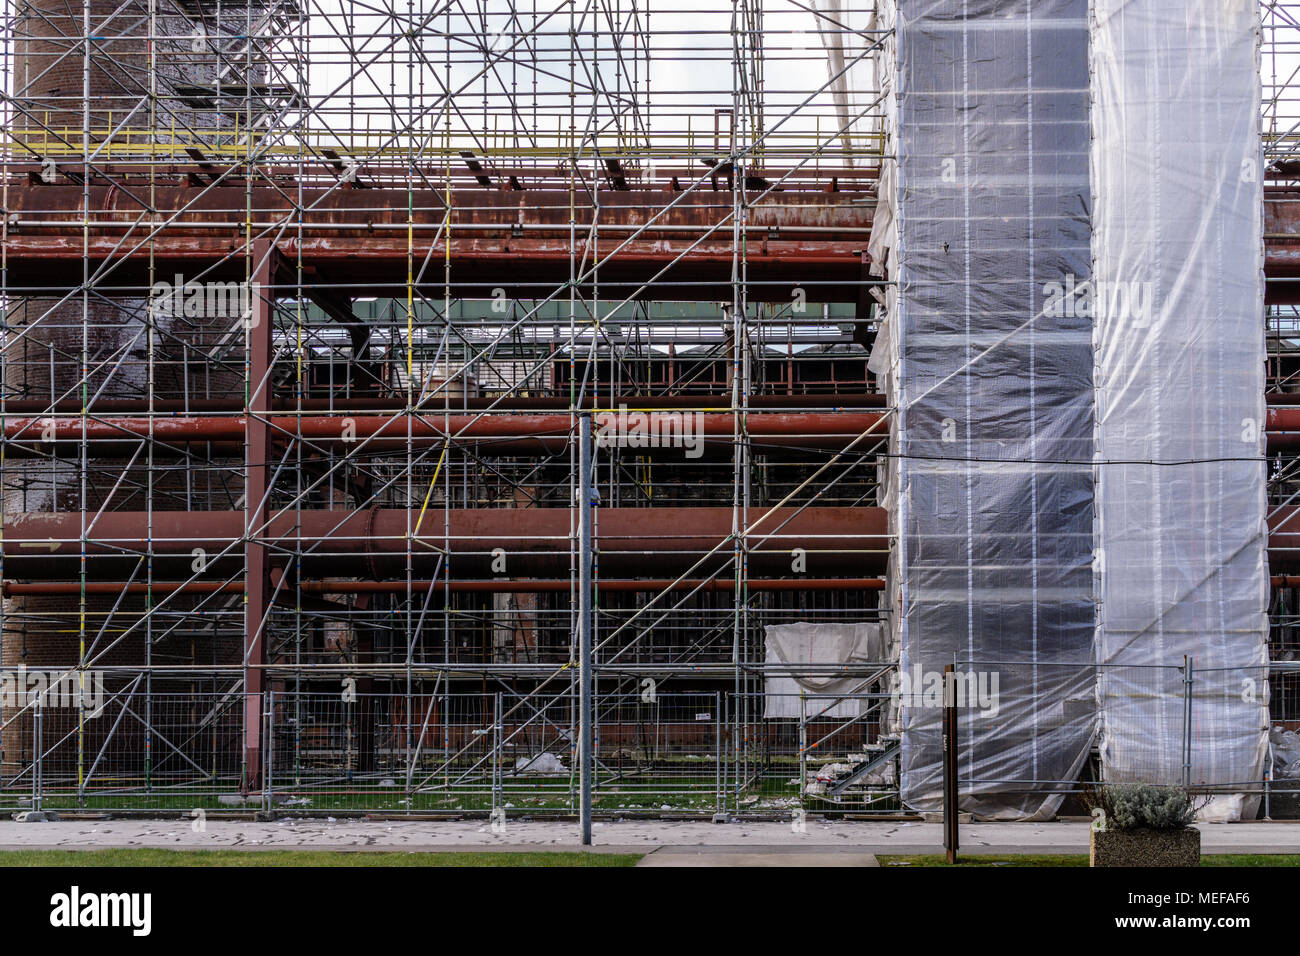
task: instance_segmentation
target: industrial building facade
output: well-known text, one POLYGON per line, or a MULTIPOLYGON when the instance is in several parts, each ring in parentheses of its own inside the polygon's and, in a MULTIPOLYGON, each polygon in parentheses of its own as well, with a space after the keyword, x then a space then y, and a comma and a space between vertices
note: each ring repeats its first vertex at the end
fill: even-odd
POLYGON ((941 801, 941 710, 925 691, 949 666, 968 689, 957 732, 962 804, 989 818, 1049 818, 1093 780, 1139 780, 1197 788, 1220 819, 1294 815, 1300 782, 1300 681, 1296 680, 1298 353, 1300 4, 1238 0, 746 0, 709 10, 642 0, 493 0, 396 8, 317 0, 8 0, 6 13, 0 361, 0 807, 508 813, 710 814, 931 810, 941 801))

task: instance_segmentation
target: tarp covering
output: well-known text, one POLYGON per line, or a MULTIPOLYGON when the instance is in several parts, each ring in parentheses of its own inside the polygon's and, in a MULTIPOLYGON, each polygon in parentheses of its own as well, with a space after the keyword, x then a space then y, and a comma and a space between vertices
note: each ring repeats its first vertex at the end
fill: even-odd
MULTIPOLYGON (((993 719, 966 709, 961 717, 963 808, 998 817, 1049 815, 1061 801, 1051 781, 1073 779, 1086 756, 1095 726, 1091 677, 1090 668, 1051 668, 1053 662, 1091 662, 1095 624, 1092 567, 1093 489, 1092 319, 1067 309, 1051 310, 1056 284, 1085 280, 1090 268, 1087 0, 888 0, 879 7, 879 25, 896 27, 881 64, 890 161, 882 171, 872 258, 898 284, 888 292, 871 363, 896 410, 883 495, 895 522, 888 591, 895 605, 890 631, 904 674, 939 672, 956 657, 999 669, 1001 706, 993 719)), ((941 709, 902 706, 902 799, 909 807, 931 811, 941 806, 941 709)))
POLYGON ((884 626, 878 623, 798 623, 786 625, 770 625, 765 628, 767 673, 765 691, 765 718, 801 718, 800 693, 810 696, 805 715, 837 718, 857 716, 868 702, 851 696, 867 694, 869 675, 840 676, 833 672, 840 665, 857 665, 884 662, 884 626), (830 698, 849 694, 851 699, 838 702, 830 698))
POLYGON ((1273 775, 1275 779, 1291 780, 1300 779, 1300 734, 1275 727, 1270 733, 1270 743, 1273 759, 1273 775))
MULTIPOLYGON (((1246 783, 1261 780, 1268 741, 1264 391, 1265 360, 1258 4, 1253 0, 1094 0, 1091 31, 1096 359, 1098 418, 1097 542, 1100 596, 1098 658, 1103 666, 1099 686, 1102 772, 1106 780, 1179 784, 1186 771, 1192 785, 1246 783), (1142 666, 1176 664, 1185 654, 1193 660, 1190 717, 1178 685, 1154 694, 1142 666), (1180 746, 1190 729, 1190 751, 1180 746)), ((1252 800, 1225 799, 1218 815, 1253 814, 1252 800)))

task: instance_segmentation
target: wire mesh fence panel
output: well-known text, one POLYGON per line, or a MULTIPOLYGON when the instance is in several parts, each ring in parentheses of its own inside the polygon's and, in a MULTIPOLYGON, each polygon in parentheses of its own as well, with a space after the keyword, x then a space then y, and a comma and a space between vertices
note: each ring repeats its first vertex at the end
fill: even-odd
POLYGON ((243 693, 209 691, 148 693, 142 680, 133 680, 116 688, 106 687, 100 700, 87 700, 84 706, 64 706, 36 701, 5 716, 5 730, 33 742, 6 759, 3 801, 52 809, 183 811, 238 806, 246 803, 241 791, 243 693), (27 794, 38 779, 39 794, 27 794))
POLYGON ((597 698, 597 735, 593 807, 598 810, 634 813, 644 811, 712 812, 721 809, 724 752, 723 697, 721 693, 662 693, 648 689, 641 694, 604 696, 597 698))
POLYGON ((1252 819, 1260 809, 1283 811, 1291 783, 1278 783, 1277 768, 1289 766, 1290 752, 1277 753, 1288 722, 1279 720, 1274 731, 1274 760, 1258 742, 1262 728, 1222 717, 1237 702, 1258 714, 1260 701, 1270 698, 1271 665, 1226 668, 1200 667, 1192 657, 1172 664, 1045 664, 959 662, 956 681, 937 693, 934 707, 956 703, 959 785, 964 806, 975 806, 980 793, 1033 792, 1053 795, 1053 813, 1073 797, 1070 807, 1077 812, 1093 786, 1138 783, 1185 788, 1197 796, 1203 819, 1252 819), (1071 735, 1087 729, 1094 739, 1093 755, 1070 765, 1032 758, 1034 743, 1068 726, 1071 735), (1039 700, 1046 686, 1062 704, 1048 712, 1039 712, 1033 726, 1017 726, 1006 719, 1022 700, 1039 700), (1264 794, 1270 790, 1282 795, 1275 807, 1264 806, 1264 794), (1124 754, 1123 758, 1099 763, 1109 754, 1124 754), (1028 772, 1008 773, 1007 767, 1029 768, 1028 772))
MULTIPOLYGON (((0 803, 5 809, 76 809, 133 812, 196 810, 245 813, 263 810, 309 815, 373 813, 573 814, 577 807, 576 702, 566 687, 546 701, 534 694, 292 692, 282 689, 251 696, 239 691, 145 695, 136 685, 107 691, 101 704, 85 711, 32 706, 7 715, 11 735, 19 726, 31 742, 8 761, 0 803), (247 785, 243 714, 249 705, 260 709, 265 748, 261 784, 247 785)), ((593 807, 601 815, 786 814, 806 793, 826 807, 896 808, 896 749, 880 738, 881 695, 831 699, 854 710, 848 718, 819 712, 821 698, 797 699, 791 706, 810 706, 808 719, 756 719, 742 739, 732 735, 729 717, 738 700, 727 692, 598 694, 595 703, 593 807), (846 791, 827 795, 817 788, 835 762, 853 769, 875 759, 871 774, 857 774, 846 791)), ((749 694, 743 705, 760 714, 765 698, 749 694)))
POLYGON ((1266 662, 1253 666, 1216 667, 1203 664, 1200 659, 1190 659, 1187 666, 1187 704, 1183 776, 1184 784, 1205 795, 1209 802, 1201 815, 1223 819, 1254 819, 1259 812, 1270 771, 1270 667, 1266 662))
MULTIPOLYGON (((872 814, 907 812, 899 800, 898 770, 902 747, 895 716, 898 707, 958 707, 959 790, 966 801, 995 792, 1049 795, 1056 810, 1074 808, 1096 782, 1187 786, 1217 813, 1225 806, 1239 815, 1294 816, 1300 807, 1300 736, 1286 719, 1275 722, 1263 773, 1213 774, 1230 739, 1211 719, 1228 697, 1249 702, 1282 692, 1276 668, 1199 668, 1193 661, 1175 665, 1125 666, 961 662, 954 677, 934 688, 878 685, 872 693, 778 695, 755 692, 666 692, 650 685, 638 692, 595 695, 593 809, 598 815, 787 816, 793 812, 872 814), (1090 728, 1098 755, 1104 748, 1135 746, 1124 734, 1143 723, 1136 771, 1104 780, 1093 757, 1068 766, 1045 759, 1052 734, 1090 728), (1063 702, 1052 711, 1016 708, 1017 700, 1044 697, 1063 702), (1036 713, 1036 723, 1023 725, 1017 714, 1036 713)), ((147 692, 144 678, 109 680, 85 699, 50 694, 5 708, 2 720, 6 744, 0 808, 129 812, 254 812, 313 815, 352 814, 572 815, 577 809, 576 697, 566 681, 548 695, 529 691, 450 693, 428 687, 392 692, 296 691, 281 686, 254 696, 235 686, 147 692), (253 786, 248 782, 244 714, 249 705, 260 710, 265 751, 262 778, 253 786)))

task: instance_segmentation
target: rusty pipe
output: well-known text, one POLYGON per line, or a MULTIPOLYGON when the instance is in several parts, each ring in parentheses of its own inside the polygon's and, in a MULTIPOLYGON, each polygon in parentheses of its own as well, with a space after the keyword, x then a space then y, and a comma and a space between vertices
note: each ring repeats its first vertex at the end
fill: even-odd
MULTIPOLYGON (((572 428, 568 413, 491 412, 477 415, 460 412, 447 416, 432 408, 418 415, 300 415, 277 413, 266 418, 273 437, 283 440, 297 437, 314 443, 367 442, 367 447, 381 450, 405 444, 409 430, 411 442, 424 445, 452 436, 454 440, 490 443, 503 451, 531 451, 564 447, 572 428)), ((248 420, 244 414, 206 415, 105 416, 83 419, 79 414, 23 416, 4 419, 4 440, 45 448, 61 442, 126 442, 150 439, 165 444, 242 443, 248 420)), ((745 416, 745 429, 752 445, 803 448, 839 448, 876 425, 881 413, 845 410, 811 412, 750 410, 745 416)), ((1270 451, 1300 446, 1300 406, 1270 402, 1265 425, 1270 451)), ((698 422, 704 440, 729 444, 733 433, 733 413, 701 410, 698 422)), ((657 398, 623 399, 630 411, 651 410, 681 414, 699 410, 679 401, 661 407, 657 398)), ((1293 400, 1289 394, 1269 398, 1293 400)))
MULTIPOLYGON (((536 447, 537 443, 566 443, 574 425, 568 414, 524 414, 442 415, 430 412, 420 415, 378 416, 304 416, 273 414, 265 418, 273 438, 299 437, 312 442, 358 442, 374 439, 425 444, 449 437, 466 441, 505 442, 536 447)), ((243 414, 226 416, 175 416, 83 418, 79 416, 45 416, 5 419, 2 433, 7 441, 49 445, 53 442, 102 442, 149 439, 170 443, 242 442, 249 419, 243 414)), ((873 412, 752 412, 745 416, 745 429, 754 443, 808 447, 813 444, 839 447, 877 425, 881 415, 873 412)), ((674 410, 663 413, 683 417, 675 430, 679 435, 686 416, 694 413, 703 438, 731 440, 735 421, 733 414, 674 410)), ((629 408, 629 415, 642 409, 658 411, 651 399, 642 399, 642 406, 629 408)))

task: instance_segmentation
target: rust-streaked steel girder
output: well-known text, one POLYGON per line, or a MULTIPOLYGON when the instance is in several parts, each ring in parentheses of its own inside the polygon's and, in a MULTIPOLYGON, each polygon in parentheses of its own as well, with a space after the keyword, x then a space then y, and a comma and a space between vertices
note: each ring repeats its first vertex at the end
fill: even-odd
POLYGON ((1293 451, 1300 448, 1300 395, 1274 394, 1268 396, 1269 404, 1265 426, 1269 451, 1293 451), (1295 405, 1282 405, 1282 401, 1295 402, 1295 405))
MULTIPOLYGON (((486 577, 493 573, 493 548, 504 550, 508 575, 568 576, 574 523, 569 509, 525 508, 434 510, 397 509, 289 511, 272 515, 255 537, 273 567, 293 561, 304 576, 349 575, 379 579, 405 574, 408 548, 416 574, 430 575, 438 569, 440 554, 450 552, 457 576, 486 577)), ((185 512, 30 513, 6 516, 1 544, 7 578, 18 580, 64 580, 78 577, 83 548, 80 529, 87 528, 84 546, 89 577, 99 580, 130 579, 141 553, 152 551, 156 577, 185 580, 191 576, 195 548, 204 552, 204 578, 229 577, 243 572, 244 511, 185 512)), ((755 575, 786 576, 791 572, 793 548, 805 549, 809 577, 883 571, 889 548, 886 512, 880 508, 786 507, 752 514, 748 566, 755 575)), ((602 508, 599 512, 598 540, 602 572, 611 577, 685 573, 710 551, 716 552, 697 568, 698 576, 711 576, 731 558, 732 507, 664 508, 602 508)))
POLYGON ((1270 304, 1300 304, 1300 187, 1266 187, 1263 221, 1267 283, 1267 299, 1270 304))
MULTIPOLYGON (((289 586, 289 590, 318 595, 417 594, 447 590, 453 593, 568 593, 576 584, 567 578, 511 578, 503 577, 488 579, 430 579, 366 581, 344 579, 305 581, 289 586)), ((244 582, 203 580, 159 582, 97 581, 75 581, 3 582, 0 587, 3 597, 34 596, 149 594, 157 596, 181 593, 191 595, 242 594, 245 590, 244 582)), ((732 578, 723 575, 714 578, 644 579, 596 579, 595 585, 599 591, 615 593, 654 593, 670 591, 734 592, 735 584, 732 578)), ((881 591, 886 587, 884 578, 838 578, 775 578, 746 580, 745 589, 752 592, 773 592, 839 590, 881 591)))
MULTIPOLYGON (((733 207, 729 195, 706 192, 677 195, 640 190, 603 190, 599 196, 601 241, 596 249, 586 244, 591 204, 575 206, 580 246, 572 249, 568 236, 569 200, 565 191, 456 190, 453 194, 450 238, 437 234, 446 209, 441 191, 417 190, 408 196, 413 207, 412 242, 407 239, 407 190, 306 189, 300 210, 293 205, 297 190, 254 185, 249 194, 254 233, 275 235, 286 220, 293 225, 275 243, 286 262, 303 261, 305 281, 351 287, 352 296, 390 294, 407 281, 407 256, 450 255, 452 282, 459 297, 489 297, 501 287, 513 298, 532 298, 569 280, 569 258, 598 263, 603 294, 622 297, 655 278, 654 298, 688 300, 729 298, 733 246, 729 223, 707 235, 710 228, 725 222, 733 207)), ((147 189, 94 184, 86 210, 81 185, 11 185, 4 248, 9 290, 74 288, 82 272, 67 267, 88 254, 92 268, 99 291, 141 288, 174 275, 227 281, 243 279, 245 192, 243 186, 158 186, 154 210, 167 224, 149 234, 147 189)), ((751 269, 749 300, 787 301, 796 285, 813 301, 857 301, 868 263, 865 251, 875 207, 871 192, 769 192, 750 209, 745 253, 751 269)), ((1269 302, 1300 304, 1300 189, 1272 186, 1265 191, 1264 228, 1269 302)), ((430 293, 442 287, 442 269, 427 283, 430 293)))
MULTIPOLYGON (((249 194, 253 235, 278 235, 284 222, 291 224, 275 242, 284 263, 302 262, 305 283, 346 287, 349 296, 394 295, 408 282, 408 253, 419 263, 429 254, 439 265, 422 284, 430 295, 442 296, 444 256, 449 256, 456 297, 491 297, 498 287, 516 299, 540 298, 569 281, 571 257, 588 267, 598 261, 602 296, 623 298, 653 279, 655 300, 729 300, 733 257, 730 194, 700 192, 675 196, 646 191, 609 191, 599 193, 599 243, 593 247, 587 234, 593 208, 580 204, 573 208, 579 238, 575 249, 569 238, 570 204, 567 192, 468 190, 453 193, 450 232, 441 232, 446 207, 444 193, 431 190, 305 190, 300 208, 293 205, 296 191, 254 186, 249 194)), ((246 194, 242 187, 157 187, 154 207, 165 224, 150 236, 146 191, 92 185, 87 214, 79 185, 11 186, 4 246, 8 290, 63 288, 80 280, 67 265, 88 255, 97 290, 142 290, 155 280, 242 281, 246 194)), ((749 208, 745 252, 750 269, 749 300, 789 301, 796 286, 812 301, 857 301, 875 203, 864 193, 773 192, 749 208)), ((297 271, 282 271, 274 282, 282 289, 296 281, 297 271)))
MULTIPOLYGON (((444 549, 452 555, 458 576, 488 577, 494 548, 506 551, 508 575, 567 576, 573 517, 566 508, 499 508, 426 511, 398 509, 289 511, 273 514, 257 536, 276 567, 299 551, 303 575, 316 579, 332 574, 381 579, 404 574, 408 546, 417 570, 431 571, 444 549)), ((0 542, 8 580, 68 580, 78 576, 83 547, 80 528, 87 527, 84 549, 92 580, 128 579, 141 553, 152 551, 158 578, 189 579, 194 549, 202 549, 209 559, 202 577, 210 579, 239 573, 243 559, 244 512, 240 511, 159 512, 29 513, 7 516, 0 542)), ((750 568, 757 576, 788 577, 793 548, 806 549, 809 577, 884 571, 890 543, 886 510, 878 507, 784 507, 759 521, 762 511, 752 517, 750 568)), ((688 569, 695 560, 729 539, 733 513, 731 507, 600 508, 598 541, 602 568, 610 577, 650 574, 658 567, 688 569)), ((1300 569, 1300 508, 1289 506, 1270 510, 1269 564, 1277 575, 1300 569)), ((730 543, 716 552, 717 566, 731 556, 730 543)), ((701 565, 700 576, 710 576, 717 567, 701 565)))
MULTIPOLYGON (((156 399, 93 398, 89 398, 89 415, 214 415, 243 412, 244 406, 241 400, 201 398, 177 399, 156 399)), ((626 406, 630 408, 648 407, 651 402, 655 408, 725 413, 731 411, 730 395, 686 394, 646 396, 639 394, 589 394, 577 400, 576 409, 595 410, 626 406)), ((396 414, 407 409, 404 403, 392 397, 361 396, 308 397, 272 396, 273 412, 340 415, 353 414, 396 414)), ((866 409, 887 407, 886 396, 879 393, 842 393, 832 394, 754 394, 747 397, 750 411, 776 411, 866 409)), ((568 412, 571 406, 569 397, 511 396, 457 396, 451 411, 489 411, 568 412)), ((12 399, 3 404, 7 414, 14 416, 44 416, 51 412, 81 416, 82 398, 62 398, 52 404, 44 399, 12 399)), ((438 395, 413 409, 417 414, 441 416, 444 412, 444 395, 438 395)), ((1281 402, 1300 405, 1300 395, 1294 395, 1281 402)))

